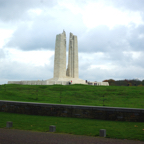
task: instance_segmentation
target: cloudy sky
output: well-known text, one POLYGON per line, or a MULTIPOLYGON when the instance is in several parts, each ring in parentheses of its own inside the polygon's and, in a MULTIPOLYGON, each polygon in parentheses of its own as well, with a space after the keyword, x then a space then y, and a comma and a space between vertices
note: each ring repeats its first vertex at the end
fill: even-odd
POLYGON ((45 80, 53 77, 55 43, 56 35, 62 33, 63 29, 66 31, 67 41, 67 52, 68 50, 68 45, 69 33, 71 32, 78 37, 79 65, 79 77, 82 79, 92 81, 102 81, 106 79, 130 79, 139 78, 140 80, 144 79, 144 0, 0 0, 0 85, 14 80, 45 80))

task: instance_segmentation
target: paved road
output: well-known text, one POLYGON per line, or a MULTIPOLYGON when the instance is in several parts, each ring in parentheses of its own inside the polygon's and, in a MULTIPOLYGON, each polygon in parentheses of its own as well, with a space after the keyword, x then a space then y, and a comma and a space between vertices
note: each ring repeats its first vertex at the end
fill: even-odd
POLYGON ((4 128, 0 128, 0 144, 144 144, 144 142, 140 141, 128 140, 115 139, 98 137, 83 136, 68 134, 62 134, 46 132, 39 132, 23 130, 9 129, 4 128))

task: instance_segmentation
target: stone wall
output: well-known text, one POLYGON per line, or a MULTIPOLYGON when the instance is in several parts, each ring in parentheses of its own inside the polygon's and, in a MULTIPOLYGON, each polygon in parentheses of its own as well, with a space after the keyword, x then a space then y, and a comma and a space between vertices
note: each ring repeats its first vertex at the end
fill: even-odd
POLYGON ((26 102, 22 102, 8 101, 0 100, 0 111, 4 112, 15 113, 33 115, 54 116, 63 117, 70 117, 81 118, 98 119, 102 120, 121 121, 129 121, 144 122, 144 109, 128 108, 107 107, 97 106, 87 106, 73 105, 55 104, 38 103, 26 102))
POLYGON ((94 85, 99 86, 97 85, 109 86, 109 83, 107 82, 88 82, 88 85, 94 85))
MULTIPOLYGON (((52 85, 57 84, 68 85, 69 83, 69 81, 50 81, 44 80, 46 81, 8 81, 8 84, 14 84, 29 85, 52 85)), ((100 85, 109 86, 109 83, 107 82, 90 82, 86 83, 89 85, 93 85, 97 86, 100 85)), ((75 82, 72 78, 73 82, 74 85, 75 83, 75 82)), ((81 84, 83 81, 82 79, 81 84)))
POLYGON ((68 82, 66 81, 8 81, 8 84, 15 84, 28 85, 52 85, 57 84, 68 85, 68 82))

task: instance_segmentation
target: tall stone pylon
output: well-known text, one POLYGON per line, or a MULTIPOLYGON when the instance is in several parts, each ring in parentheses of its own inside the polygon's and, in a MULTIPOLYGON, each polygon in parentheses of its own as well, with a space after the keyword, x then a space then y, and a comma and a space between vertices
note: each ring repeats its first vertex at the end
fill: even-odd
POLYGON ((56 35, 55 50, 54 66, 54 78, 65 78, 66 76, 66 34, 64 30, 63 29, 63 33, 61 34, 56 35))
POLYGON ((77 36, 76 36, 71 33, 70 32, 69 43, 69 48, 68 61, 68 65, 66 73, 66 76, 74 78, 78 78, 79 77, 78 70, 78 45, 77 36))

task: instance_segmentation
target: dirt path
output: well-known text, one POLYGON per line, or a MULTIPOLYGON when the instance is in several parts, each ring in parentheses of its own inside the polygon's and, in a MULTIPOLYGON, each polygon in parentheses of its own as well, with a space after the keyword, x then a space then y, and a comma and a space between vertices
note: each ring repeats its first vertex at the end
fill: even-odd
POLYGON ((0 128, 0 144, 144 144, 144 142, 140 141, 130 140, 126 140, 116 139, 97 137, 83 136, 68 134, 62 134, 46 132, 39 132, 23 130, 12 129, 0 128))

